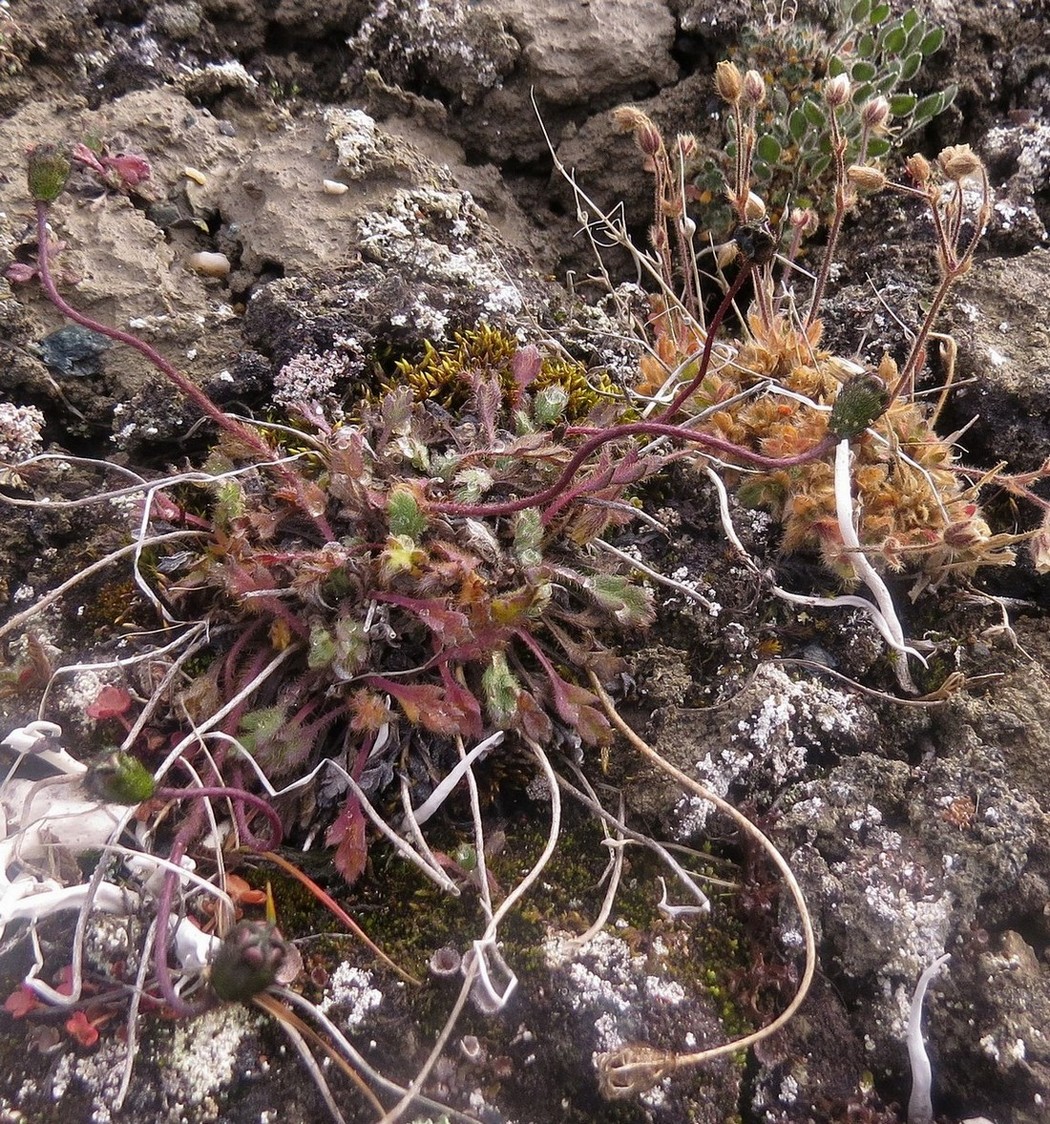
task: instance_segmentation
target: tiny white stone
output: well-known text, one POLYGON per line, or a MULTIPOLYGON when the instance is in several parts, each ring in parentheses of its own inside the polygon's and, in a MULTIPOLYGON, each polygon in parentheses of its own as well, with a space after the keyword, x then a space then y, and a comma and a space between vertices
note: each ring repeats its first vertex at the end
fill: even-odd
POLYGON ((348 185, 339 181, 325 179, 323 182, 323 188, 324 192, 330 195, 341 195, 346 193, 349 189, 348 185))
POLYGON ((191 269, 202 276, 211 277, 227 277, 231 270, 231 263, 225 254, 201 251, 190 255, 187 263, 191 269))

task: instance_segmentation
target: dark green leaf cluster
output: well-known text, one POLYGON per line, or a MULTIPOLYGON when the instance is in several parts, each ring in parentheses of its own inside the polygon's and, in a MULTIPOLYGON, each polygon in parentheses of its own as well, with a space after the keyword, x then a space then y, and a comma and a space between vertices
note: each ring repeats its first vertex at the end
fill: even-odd
MULTIPOLYGON (((740 64, 759 70, 766 82, 768 98, 757 124, 758 136, 752 168, 752 185, 775 219, 789 206, 808 207, 825 214, 834 208, 832 145, 827 106, 822 95, 823 80, 845 74, 851 81, 850 102, 838 111, 839 128, 846 141, 845 164, 876 164, 904 139, 923 127, 952 103, 958 90, 953 85, 919 98, 911 89, 926 60, 942 46, 946 34, 913 9, 894 17, 889 4, 878 0, 860 0, 839 12, 839 26, 829 32, 800 22, 776 23, 753 30, 740 51, 740 64), (864 116, 880 97, 888 104, 889 116, 873 128, 865 128, 864 116)), ((721 193, 723 170, 710 162, 700 170, 694 183, 702 199, 716 201, 721 193)), ((730 160, 735 156, 736 142, 733 138, 726 147, 730 160)), ((708 219, 716 229, 720 219, 708 219)))
MULTIPOLYGON (((209 467, 224 478, 209 488, 211 532, 205 547, 176 574, 167 594, 180 611, 203 613, 232 643, 186 692, 188 710, 206 714, 218 699, 234 697, 273 656, 286 652, 285 662, 232 718, 229 729, 275 784, 305 770, 353 730, 362 742, 381 741, 395 758, 413 745, 459 738, 470 741, 502 728, 545 743, 556 735, 601 744, 611 732, 595 698, 580 683, 590 669, 607 678, 621 663, 599 640, 602 629, 645 626, 653 617, 650 595, 620 563, 594 549, 594 540, 630 519, 625 490, 663 462, 640 456, 629 441, 606 451, 547 507, 523 505, 495 516, 485 509, 512 498, 537 494, 559 477, 574 448, 562 418, 571 391, 538 377, 542 364, 535 348, 523 348, 505 364, 463 372, 467 387, 459 417, 422 400, 410 384, 360 404, 357 422, 335 429, 315 414, 299 488, 279 487, 261 470, 229 474, 221 453, 209 467), (322 542, 300 507, 304 501, 332 533, 322 542)), ((432 353, 432 366, 444 368, 462 348, 432 353)))

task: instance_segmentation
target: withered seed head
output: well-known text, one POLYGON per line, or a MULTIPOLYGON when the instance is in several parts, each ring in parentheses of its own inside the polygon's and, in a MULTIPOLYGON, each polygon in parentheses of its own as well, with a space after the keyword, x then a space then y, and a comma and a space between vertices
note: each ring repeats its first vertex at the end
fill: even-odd
POLYGON ((888 177, 877 168, 863 165, 851 165, 847 170, 847 176, 851 183, 865 191, 876 192, 882 190, 888 183, 888 177))
POLYGON ((929 181, 932 171, 931 166, 926 158, 920 154, 916 153, 907 159, 905 166, 909 176, 918 186, 925 186, 929 181))
POLYGON ((739 69, 735 64, 727 60, 723 60, 717 64, 714 78, 716 90, 721 98, 727 103, 732 105, 737 103, 741 97, 743 89, 743 78, 739 69))
POLYGON ((959 181, 980 171, 983 165, 980 159, 972 150, 968 144, 961 144, 944 148, 938 156, 938 162, 945 175, 952 180, 959 181))

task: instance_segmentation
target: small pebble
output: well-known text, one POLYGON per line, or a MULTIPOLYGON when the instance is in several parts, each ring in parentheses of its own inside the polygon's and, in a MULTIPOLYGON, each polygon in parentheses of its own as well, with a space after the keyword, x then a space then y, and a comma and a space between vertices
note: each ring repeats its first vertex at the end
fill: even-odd
POLYGON ((347 184, 332 180, 326 179, 323 182, 323 189, 325 193, 332 195, 341 195, 346 193, 349 189, 347 184))
POLYGON ((206 277, 227 277, 231 270, 231 264, 229 259, 225 254, 201 251, 191 255, 188 260, 189 267, 197 273, 206 277))

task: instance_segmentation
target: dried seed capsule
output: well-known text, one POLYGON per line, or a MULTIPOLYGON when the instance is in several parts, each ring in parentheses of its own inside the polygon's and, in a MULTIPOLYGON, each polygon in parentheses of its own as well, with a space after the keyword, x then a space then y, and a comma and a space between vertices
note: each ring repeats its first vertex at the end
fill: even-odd
POLYGON ((883 172, 874 167, 862 165, 851 165, 847 170, 847 176, 850 182, 863 190, 873 192, 881 191, 888 184, 888 178, 883 172))
POLYGON ((53 203, 64 190, 72 166, 68 157, 56 144, 42 143, 34 147, 28 154, 27 175, 29 193, 35 202, 53 203))
POLYGON ((944 148, 938 156, 938 162, 946 175, 952 180, 961 180, 980 171, 982 167, 981 160, 972 150, 968 144, 961 144, 944 148))
POLYGON ((139 760, 130 754, 115 752, 88 768, 84 782, 89 791, 107 802, 128 805, 137 805, 150 798, 156 787, 153 775, 139 760))
POLYGON ((738 67, 727 59, 718 63, 716 67, 714 80, 716 89, 720 97, 729 104, 734 104, 739 101, 743 90, 743 78, 738 67))
POLYGON ((228 1001, 247 1001, 264 990, 277 979, 278 973, 289 954, 289 948, 276 927, 270 923, 244 920, 234 926, 220 945, 210 968, 210 985, 219 998, 228 1001))
POLYGON ((889 393, 884 381, 872 372, 863 372, 844 382, 832 407, 828 423, 828 432, 838 440, 851 439, 861 433, 886 411, 889 403, 889 393))

